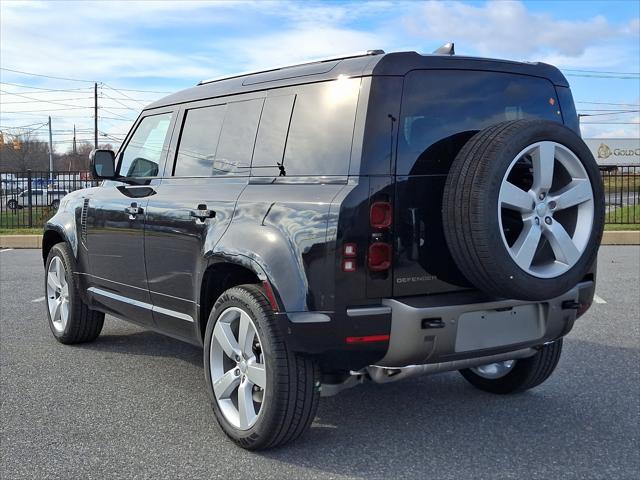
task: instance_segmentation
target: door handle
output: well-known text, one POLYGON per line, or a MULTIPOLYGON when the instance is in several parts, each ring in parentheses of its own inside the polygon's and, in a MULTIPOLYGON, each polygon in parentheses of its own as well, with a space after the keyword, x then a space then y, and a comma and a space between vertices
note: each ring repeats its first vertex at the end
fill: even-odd
POLYGON ((215 218, 216 212, 212 210, 209 210, 205 204, 201 204, 194 210, 190 210, 190 216, 195 218, 197 222, 199 220, 203 222, 209 218, 215 218))
POLYGON ((138 206, 136 202, 132 202, 130 207, 125 207, 124 211, 129 214, 129 219, 133 220, 135 219, 137 214, 142 214, 143 212, 143 208, 139 207, 138 206))

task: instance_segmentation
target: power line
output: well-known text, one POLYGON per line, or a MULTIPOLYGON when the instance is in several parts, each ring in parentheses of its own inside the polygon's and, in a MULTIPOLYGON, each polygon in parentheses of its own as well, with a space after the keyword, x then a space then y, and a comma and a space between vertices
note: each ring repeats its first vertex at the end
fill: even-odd
POLYGON ((640 122, 581 122, 581 125, 590 124, 600 125, 601 124, 623 125, 640 125, 640 122))
POLYGON ((119 101, 119 100, 107 95, 103 92, 101 92, 103 97, 103 98, 107 98, 114 101, 123 107, 123 108, 136 111, 139 111, 139 109, 135 109, 119 101))
POLYGON ((592 74, 565 73, 566 76, 578 77, 593 78, 616 79, 621 79, 640 80, 640 76, 628 76, 610 75, 604 74, 602 75, 592 74))
POLYGON ((604 74, 628 75, 640 75, 640 72, 628 72, 606 71, 589 70, 575 69, 561 69, 562 71, 573 72, 593 73, 604 74))
MULTIPOLYGON (((142 104, 142 102, 140 102, 137 100, 136 100, 122 92, 119 91, 105 83, 106 84, 103 84, 105 87, 110 89, 117 93, 118 93, 127 98, 138 103, 142 104)), ((144 107, 144 104, 143 105, 144 107)))
POLYGON ((588 109, 582 109, 582 111, 586 111, 589 112, 593 111, 598 112, 611 112, 626 113, 639 112, 640 110, 635 109, 633 110, 625 109, 627 110, 615 109, 590 109, 586 108, 588 109))
POLYGON ((133 122, 136 120, 134 119, 133 119, 117 118, 112 117, 100 116, 100 119, 105 119, 117 121, 126 121, 133 122))
MULTIPOLYGON (((33 100, 20 101, 10 102, 0 102, 3 105, 17 104, 32 103, 39 103, 46 102, 46 100, 40 99, 35 99, 33 100)), ((91 97, 83 97, 67 98, 57 99, 54 101, 69 101, 82 100, 93 99, 92 95, 91 97)))
POLYGON ((578 115, 579 117, 584 116, 605 116, 616 115, 627 114, 636 113, 640 112, 640 110, 632 110, 630 111, 617 112, 601 113, 579 113, 578 115))
POLYGON ((8 82, 4 82, 0 81, 0 84, 7 85, 36 90, 39 91, 31 92, 11 92, 14 93, 22 93, 37 94, 51 92, 70 92, 89 91, 90 87, 84 87, 68 89, 58 89, 46 88, 31 86, 23 84, 14 83, 8 82))
POLYGON ((59 102, 50 100, 43 100, 31 97, 25 95, 8 92, 4 90, 0 89, 0 93, 8 94, 13 95, 19 96, 19 97, 37 101, 39 102, 50 103, 57 105, 74 107, 78 107, 77 105, 73 105, 59 102))
MULTIPOLYGON (((113 115, 115 115, 124 119, 132 121, 135 119, 131 119, 125 116, 106 108, 101 108, 101 110, 113 115)), ((105 117, 99 117, 102 118, 107 118, 105 117)))
POLYGON ((583 104, 604 105, 621 106, 640 107, 640 104, 618 103, 605 102, 587 101, 576 101, 575 103, 583 104))
POLYGON ((90 107, 80 106, 73 106, 75 107, 70 107, 58 109, 49 109, 31 110, 17 111, 13 112, 9 111, 10 112, 4 111, 1 113, 5 114, 18 114, 27 113, 44 112, 48 112, 63 111, 83 109, 87 109, 90 107))
POLYGON ((46 122, 44 123, 35 123, 22 126, 0 126, 0 128, 9 129, 22 129, 38 125, 42 125, 46 124, 46 122))
MULTIPOLYGON (((132 92, 152 93, 169 94, 174 93, 176 92, 168 91, 158 91, 154 90, 134 89, 120 88, 116 91, 121 92, 125 91, 132 92)), ((105 85, 107 84, 102 84, 105 85)))
POLYGON ((94 83, 94 81, 92 80, 74 79, 76 78, 60 77, 54 76, 35 73, 18 70, 0 67, 0 70, 2 70, 25 75, 41 77, 69 81, 83 82, 90 83, 94 83))

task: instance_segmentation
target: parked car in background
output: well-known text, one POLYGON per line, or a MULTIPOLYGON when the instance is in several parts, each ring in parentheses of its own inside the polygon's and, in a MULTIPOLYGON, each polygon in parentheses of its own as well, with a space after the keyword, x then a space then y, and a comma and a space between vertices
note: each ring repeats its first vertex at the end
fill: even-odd
MULTIPOLYGON (((57 209, 62 198, 69 193, 67 190, 61 189, 54 189, 32 188, 31 193, 31 206, 49 206, 55 209, 57 209)), ((14 210, 29 206, 29 194, 28 190, 23 191, 14 198, 7 201, 7 207, 12 210, 14 210)))

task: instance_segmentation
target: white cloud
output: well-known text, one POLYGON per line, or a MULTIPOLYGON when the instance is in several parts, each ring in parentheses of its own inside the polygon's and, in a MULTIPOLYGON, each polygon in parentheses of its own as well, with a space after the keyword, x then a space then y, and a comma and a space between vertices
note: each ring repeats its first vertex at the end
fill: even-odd
MULTIPOLYGON (((486 3, 386 1, 341 3, 258 1, 232 2, 208 2, 202 1, 16 2, 0 0, 0 61, 3 67, 58 76, 98 80, 114 86, 172 91, 192 85, 199 79, 372 48, 429 51, 447 41, 455 40, 458 53, 513 59, 540 60, 566 68, 637 71, 640 21, 636 18, 617 25, 600 16, 579 20, 561 20, 549 14, 532 12, 521 2, 500 1, 486 3)), ((133 102, 105 89, 106 94, 120 99, 121 104, 104 96, 100 105, 114 113, 101 115, 134 117, 143 104, 163 94, 129 93, 142 102, 133 102)), ((608 81, 598 83, 576 82, 575 99, 587 100, 626 101, 617 89, 605 91, 599 88, 608 81)), ((86 84, 67 83, 35 77, 25 77, 2 71, 0 75, 3 82, 26 83, 33 86, 60 88, 65 85, 82 87, 86 84)), ((3 126, 7 120, 25 125, 30 118, 39 119, 38 113, 19 115, 4 112, 34 109, 34 104, 14 104, 0 107, 3 126)), ((89 127, 91 120, 87 111, 52 112, 59 127, 70 128, 74 122, 89 127)), ((126 122, 103 119, 101 129, 123 134, 128 126, 126 122)), ((68 98, 69 93, 34 94, 53 101, 68 98)), ((1 94, 0 102, 17 101, 16 97, 1 94)), ((2 90, 18 92, 26 89, 3 85, 2 90)), ((602 132, 612 130, 604 126, 588 126, 602 132)), ((633 126, 620 126, 632 134, 638 130, 633 126)), ((88 101, 68 101, 86 106, 88 101)), ((40 108, 55 107, 45 103, 40 108)))
POLYGON ((503 1, 492 1, 480 6, 455 2, 443 2, 429 1, 420 6, 412 17, 405 20, 410 33, 436 39, 454 39, 460 43, 462 49, 473 50, 483 55, 494 57, 506 56, 510 58, 530 59, 549 51, 556 52, 561 55, 574 56, 581 55, 588 46, 611 36, 612 32, 608 21, 602 16, 596 16, 587 21, 568 21, 555 19, 551 15, 531 12, 521 2, 503 1))
POLYGON ((247 39, 231 39, 215 46, 220 49, 220 54, 224 56, 230 54, 224 52, 232 52, 236 62, 246 70, 265 68, 272 66, 289 64, 306 60, 374 48, 381 43, 381 39, 377 34, 319 25, 309 26, 303 29, 297 28, 279 33, 268 34, 247 39))

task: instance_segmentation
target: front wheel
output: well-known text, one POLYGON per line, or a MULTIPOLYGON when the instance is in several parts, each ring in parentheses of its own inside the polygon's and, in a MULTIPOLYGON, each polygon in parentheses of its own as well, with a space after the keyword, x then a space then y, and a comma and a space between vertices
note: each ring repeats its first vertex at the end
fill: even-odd
POLYGON ((554 342, 541 346, 536 354, 528 358, 499 362, 468 369, 459 370, 463 377, 470 383, 478 389, 492 393, 503 394, 518 393, 536 387, 549 378, 555 369, 560 359, 562 348, 562 338, 554 342))
POLYGON ((63 344, 72 344, 92 341, 96 339, 102 330, 104 319, 104 314, 90 309, 83 301, 72 277, 75 264, 73 255, 69 247, 64 243, 58 243, 52 247, 46 262, 45 285, 46 301, 49 324, 54 337, 63 344))
POLYGON ((17 200, 13 199, 10 199, 7 203, 7 207, 12 210, 17 210, 19 207, 17 200))
POLYGON ((261 289, 253 284, 229 289, 218 299, 210 315, 205 336, 204 361, 206 380, 215 416, 223 431, 236 443, 243 448, 255 450, 275 447, 298 438, 312 422, 318 406, 320 378, 317 364, 309 357, 292 352, 278 331, 273 313, 266 297, 261 289))

